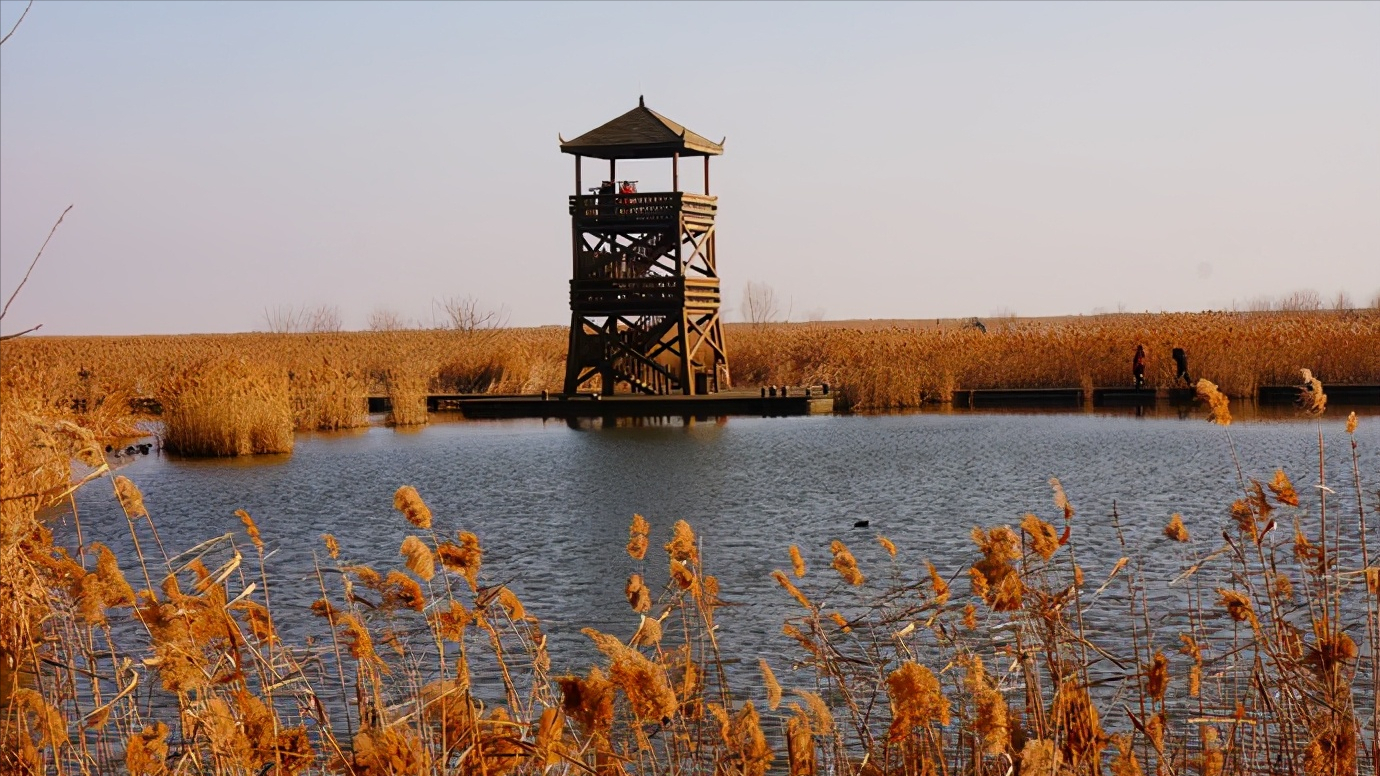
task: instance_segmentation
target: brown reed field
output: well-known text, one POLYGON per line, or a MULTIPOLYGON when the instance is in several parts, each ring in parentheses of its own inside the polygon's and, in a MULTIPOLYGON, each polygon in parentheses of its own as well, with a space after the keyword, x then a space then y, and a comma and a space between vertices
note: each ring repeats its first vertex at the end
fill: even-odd
POLYGON ((1132 386, 1131 360, 1137 344, 1145 345, 1147 353, 1146 385, 1151 388, 1175 386, 1176 371, 1170 350, 1179 346, 1187 351, 1190 377, 1208 377, 1232 398, 1253 398, 1260 385, 1296 385, 1299 368, 1309 368, 1329 384, 1380 384, 1380 310, 1358 310, 1341 312, 1124 314, 1068 318, 1052 321, 1008 319, 985 322, 986 332, 972 326, 931 326, 928 321, 884 326, 818 323, 730 326, 728 342, 734 381, 739 385, 828 383, 838 388, 837 406, 862 410, 912 409, 927 401, 947 401, 956 389, 1132 386))
MULTIPOLYGON (((1159 542, 1123 551, 1104 578, 1085 577, 1078 542, 1080 519, 1070 496, 1052 479, 1050 512, 973 528, 971 561, 953 569, 901 554, 889 537, 875 537, 890 561, 867 568, 841 540, 824 547, 784 547, 775 580, 797 611, 780 625, 789 660, 774 664, 720 650, 716 618, 727 599, 691 525, 655 526, 634 515, 626 548, 635 572, 607 583, 624 587, 628 603, 613 631, 583 630, 603 658, 580 674, 553 675, 540 613, 528 611, 466 527, 434 516, 416 489, 400 486, 391 505, 412 527, 393 568, 374 568, 345 557, 330 534, 318 540, 317 601, 308 612, 277 609, 264 557, 288 538, 263 535, 250 514, 240 511, 236 530, 189 547, 169 546, 134 481, 110 473, 101 444, 131 421, 47 404, 10 382, 0 405, 0 511, 0 770, 28 774, 581 774, 872 775, 1295 774, 1314 776, 1374 773, 1379 754, 1375 652, 1380 645, 1380 568, 1367 549, 1375 516, 1357 457, 1354 413, 1344 422, 1353 462, 1348 493, 1296 485, 1287 472, 1239 472, 1241 498, 1221 508, 1228 531, 1166 515, 1159 542), (109 489, 127 519, 135 557, 120 559, 102 545, 58 546, 42 511, 71 500, 77 487, 109 489), (1164 612, 1146 554, 1175 556, 1191 604, 1186 612, 1164 612), (731 687, 725 666, 740 659, 760 666, 760 682, 731 687), (483 703, 473 690, 478 683, 500 684, 502 701, 483 703), (301 618, 315 619, 321 639, 293 640, 301 618), (1129 634, 1129 647, 1102 643, 1107 628, 1129 634)), ((1196 386, 1217 424, 1230 425, 1230 400, 1205 378, 1196 386)), ((1304 373, 1310 415, 1326 410, 1325 388, 1304 373)))
POLYGON ((387 420, 392 425, 418 425, 427 421, 425 398, 429 393, 521 393, 559 387, 563 375, 566 332, 554 328, 479 331, 426 330, 311 334, 257 334, 103 337, 20 338, 0 344, 0 382, 57 412, 68 412, 74 403, 85 412, 148 396, 162 405, 164 436, 170 448, 196 455, 232 455, 291 451, 293 431, 332 430, 368 425, 367 396, 388 395, 394 408, 387 420))
MULTIPOLYGON (((831 384, 839 410, 897 410, 949 399, 955 389, 1122 386, 1131 384, 1131 357, 1137 344, 1146 345, 1148 387, 1175 386, 1171 348, 1187 349, 1190 377, 1208 377, 1232 398, 1252 397, 1261 385, 1293 385, 1301 368, 1309 368, 1327 384, 1380 384, 1380 310, 1103 315, 1050 321, 1007 319, 988 322, 986 331, 958 325, 829 323, 730 325, 726 331, 734 386, 831 384)), ((28 384, 55 407, 81 398, 88 407, 138 396, 154 396, 167 407, 186 391, 201 390, 199 399, 181 401, 188 413, 163 418, 169 432, 185 422, 194 438, 213 425, 235 426, 223 438, 279 440, 292 430, 341 429, 367 424, 366 397, 372 394, 393 398, 389 424, 412 425, 427 422, 423 396, 429 393, 532 393, 561 390, 567 337, 561 326, 530 329, 456 330, 111 337, 26 337, 0 344, 0 380, 28 384), (286 429, 275 409, 272 432, 264 412, 253 431, 243 411, 228 406, 249 395, 290 410, 286 429), (211 398, 207 364, 242 364, 242 368, 220 367, 221 399, 211 398)), ((204 451, 233 455, 244 448, 226 441, 204 451)), ((255 451, 282 450, 285 445, 268 441, 255 451)))
POLYGON ((163 397, 162 418, 165 429, 162 444, 171 451, 189 455, 204 456, 291 452, 293 445, 293 407, 289 401, 288 379, 286 373, 240 358, 213 358, 193 363, 158 390, 163 397))

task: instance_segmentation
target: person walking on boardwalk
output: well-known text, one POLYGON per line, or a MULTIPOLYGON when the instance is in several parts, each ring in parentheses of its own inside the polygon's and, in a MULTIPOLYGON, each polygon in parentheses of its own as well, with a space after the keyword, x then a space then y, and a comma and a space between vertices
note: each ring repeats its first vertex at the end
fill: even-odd
POLYGON ((1175 362, 1177 371, 1175 382, 1181 377, 1190 388, 1193 384, 1188 374, 1187 360, 1185 350, 1181 347, 1175 347, 1172 351, 1172 357, 1175 362))
POLYGON ((1145 361, 1145 352, 1143 344, 1138 344, 1133 359, 1133 374, 1135 383, 1135 387, 1138 391, 1144 387, 1145 361))

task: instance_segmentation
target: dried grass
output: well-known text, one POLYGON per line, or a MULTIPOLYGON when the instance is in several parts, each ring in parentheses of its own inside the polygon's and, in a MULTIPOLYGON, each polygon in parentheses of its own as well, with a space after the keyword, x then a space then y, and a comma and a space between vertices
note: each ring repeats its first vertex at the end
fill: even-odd
MULTIPOLYGON (((101 470, 100 434, 1 381, 0 536, 0 768, 20 773, 381 773, 534 774, 546 772, 767 774, 782 751, 790 774, 1034 773, 1133 776, 1151 772, 1349 774, 1376 744, 1370 717, 1379 680, 1368 657, 1380 643, 1380 575, 1363 549, 1338 551, 1341 530, 1368 537, 1372 517, 1356 472, 1356 508, 1340 527, 1332 491, 1299 492, 1281 469, 1264 481, 1242 476, 1243 497, 1221 514, 1232 528, 1221 550, 1199 555, 1192 542, 1172 551, 1189 580, 1209 563, 1226 583, 1201 584, 1189 612, 1166 613, 1136 548, 1097 560, 1053 527, 1074 509, 1056 480, 1053 523, 1030 513, 1019 526, 974 529, 972 558, 942 571, 878 538, 890 570, 865 578, 847 545, 831 542, 833 574, 806 578, 802 551, 791 546, 792 570, 771 575, 799 607, 783 625, 784 688, 766 660, 758 660, 761 691, 730 686, 728 669, 740 656, 724 652, 713 612, 724 603, 694 530, 681 520, 664 548, 669 578, 652 617, 654 594, 639 572, 624 587, 632 613, 620 609, 605 631, 585 630, 605 657, 583 676, 550 677, 544 625, 520 601, 521 580, 491 580, 477 535, 440 524, 413 488, 399 488, 394 505, 419 531, 401 542, 396 569, 350 562, 328 534, 312 644, 302 644, 300 614, 269 602, 268 544, 288 546, 240 511, 235 531, 175 563, 155 550, 154 518, 133 480, 114 477, 112 490, 142 551, 126 559, 95 542, 75 557, 54 543, 38 512, 67 490, 75 462, 101 470), (1112 568, 1096 591, 1084 585, 1075 550, 1091 572, 1101 559, 1112 568), (1132 633, 1110 646, 1086 621, 1132 633), (502 686, 483 700, 472 692, 475 680, 502 686), (1292 538, 1269 531, 1278 522, 1293 523, 1292 538), (948 582, 967 569, 971 592, 948 582), (744 695, 766 700, 764 717, 744 695), (1175 632, 1156 632, 1175 617, 1175 632), (137 629, 112 627, 126 617, 137 629)), ((626 547, 640 573, 650 546, 650 526, 635 517, 626 547)), ((1171 540, 1188 543, 1189 533, 1176 513, 1162 532, 1171 540)))
POLYGON ((291 452, 294 444, 293 433, 294 427, 287 376, 284 372, 239 358, 211 358, 189 365, 187 369, 160 387, 158 397, 162 407, 163 444, 168 450, 194 456, 231 456, 291 452))
MULTIPOLYGON (((1170 348, 1185 346, 1197 372, 1209 375, 1224 397, 1251 398, 1261 385, 1294 385, 1303 365, 1327 383, 1374 384, 1380 372, 1380 310, 1353 310, 1344 312, 1198 313, 1091 316, 1061 319, 991 322, 986 331, 956 326, 935 327, 923 322, 811 324, 728 325, 726 335, 733 358, 735 384, 742 386, 831 384, 839 407, 864 410, 902 409, 950 399, 956 389, 1116 386, 1131 384, 1126 355, 1136 343, 1147 343, 1147 385, 1153 388, 1176 384, 1170 348)), ((158 386, 190 381, 207 358, 244 362, 287 377, 286 396, 275 381, 275 424, 285 410, 291 427, 303 430, 345 428, 365 424, 365 395, 383 395, 393 400, 389 422, 401 426, 425 423, 427 393, 532 393, 561 390, 568 336, 564 327, 483 331, 410 331, 56 338, 30 336, 4 342, 0 379, 20 384, 54 408, 82 400, 87 426, 118 423, 128 398, 156 394, 158 386)), ((200 423, 240 423, 226 405, 233 391, 227 391, 200 415, 200 423)), ((1321 390, 1300 405, 1312 413, 1326 406, 1321 390)))

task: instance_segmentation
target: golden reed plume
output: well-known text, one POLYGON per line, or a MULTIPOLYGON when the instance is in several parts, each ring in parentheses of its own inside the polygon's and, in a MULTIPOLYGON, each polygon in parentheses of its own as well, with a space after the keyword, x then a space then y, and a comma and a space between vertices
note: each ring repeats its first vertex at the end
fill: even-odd
POLYGON ((1311 370, 1305 368, 1301 370, 1303 382, 1296 400, 1296 404, 1304 414, 1311 416, 1319 416, 1323 414, 1326 407, 1327 397, 1323 390, 1323 384, 1313 376, 1311 370))
POLYGON ((406 485, 398 488, 394 496, 394 508, 405 516, 407 520, 415 526, 422 529, 430 529, 432 522, 432 513, 413 486, 406 485))
POLYGON ((423 542, 415 536, 407 536, 401 544, 399 554, 404 557, 407 567, 423 581, 430 581, 435 575, 435 558, 430 548, 423 542))
POLYGON ((937 724, 946 727, 950 721, 950 704, 943 694, 938 679, 929 668, 911 661, 907 661, 885 678, 890 699, 892 716, 890 736, 897 741, 909 735, 913 729, 937 724))
POLYGON ((629 540, 627 546, 627 553, 635 560, 644 560, 649 544, 650 525, 640 514, 634 514, 629 531, 629 540))
POLYGON ((878 543, 893 559, 897 553, 897 548, 891 540, 881 534, 876 537, 878 543))
POLYGON ((1048 523, 1042 520, 1033 514, 1026 514, 1021 523, 1021 529, 1029 537, 1031 549, 1045 560, 1050 560, 1059 548, 1059 536, 1057 531, 1048 523))
POLYGON ((1232 418, 1230 413, 1228 397, 1221 392, 1216 384, 1202 377, 1195 386, 1197 396, 1208 403, 1210 408, 1209 421, 1224 426, 1230 425, 1232 418))
POLYGON ((1190 535, 1183 522, 1180 514, 1174 513, 1169 522, 1164 529, 1165 536, 1177 542, 1183 543, 1190 541, 1190 535))
POLYGON ((625 589, 625 596, 634 612, 644 613, 650 611, 652 602, 651 593, 640 574, 631 574, 625 589))
POLYGON ((865 583, 865 578, 858 568, 856 560, 847 547, 841 541, 833 540, 830 546, 830 551, 833 556, 832 566, 844 581, 851 585, 859 586, 865 583))

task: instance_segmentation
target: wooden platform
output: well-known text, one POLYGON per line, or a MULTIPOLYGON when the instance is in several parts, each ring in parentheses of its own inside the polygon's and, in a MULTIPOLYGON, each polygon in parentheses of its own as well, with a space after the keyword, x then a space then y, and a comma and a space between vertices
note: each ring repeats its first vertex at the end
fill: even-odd
MULTIPOLYGON (((1330 405, 1380 405, 1380 385, 1330 385, 1324 384, 1323 389, 1330 405)), ((1294 386, 1264 386, 1259 389, 1258 400, 1261 404, 1277 405, 1294 403, 1299 394, 1299 388, 1294 386)))
MULTIPOLYGON (((1086 399, 1083 388, 1066 388, 957 390, 953 392, 952 405, 957 408, 1043 407, 1052 408, 1079 408, 1084 406, 1086 399)), ((1124 407, 1153 406, 1157 404, 1188 405, 1197 401, 1195 389, 1189 388, 1136 389, 1132 387, 1092 388, 1091 403, 1093 407, 1124 407)), ((1380 405, 1380 385, 1323 385, 1330 405, 1380 405)), ((1299 393, 1298 386, 1266 386, 1259 389, 1256 400, 1263 405, 1286 405, 1294 402, 1299 393)))
MULTIPOLYGON (((1018 389, 988 389, 958 390, 954 392, 952 402, 955 407, 967 407, 976 409, 994 407, 1051 407, 1078 408, 1084 406, 1086 399, 1084 388, 1064 388, 1018 389)), ((1190 403, 1195 399, 1194 391, 1190 389, 1142 389, 1118 388, 1092 388, 1092 403, 1094 407, 1139 406, 1152 406, 1160 402, 1175 404, 1190 403)))
MULTIPOLYGON (((455 411, 472 418, 570 418, 593 417, 706 417, 731 415, 762 416, 788 416, 833 413, 834 397, 815 387, 807 398, 801 388, 792 388, 789 396, 763 397, 759 389, 735 390, 700 396, 653 396, 626 394, 595 398, 591 393, 571 396, 530 394, 499 395, 489 394, 442 394, 427 396, 428 411, 455 411)), ((1046 389, 994 389, 954 390, 951 404, 955 408, 1021 408, 1083 409, 1086 396, 1082 388, 1054 388, 1046 389)), ((1130 387, 1092 388, 1091 401, 1092 407, 1145 407, 1163 403, 1175 406, 1193 405, 1197 400, 1192 388, 1135 389, 1130 387)), ((1380 406, 1380 385, 1324 385, 1330 406, 1380 406)), ((1256 399, 1260 405, 1285 406, 1294 402, 1299 390, 1296 386, 1266 386, 1260 388, 1256 399)), ((134 410, 158 416, 163 408, 154 397, 131 398, 134 410)), ((375 414, 390 410, 388 396, 368 396, 368 411, 375 414)), ((73 409, 81 409, 75 399, 73 409)))
POLYGON ((957 390, 953 392, 952 404, 956 407, 980 408, 1021 406, 1032 407, 1057 407, 1076 408, 1083 405, 1083 391, 1079 388, 1051 388, 1049 389, 999 389, 957 390))
POLYGON ((1159 403, 1180 404, 1192 404, 1196 398, 1195 390, 1188 388, 1170 388, 1148 389, 1122 388, 1098 388, 1093 390, 1092 401, 1094 407, 1141 406, 1151 406, 1159 403))
MULTIPOLYGON (((767 417, 796 416, 833 413, 833 395, 822 395, 816 388, 808 398, 802 389, 793 389, 788 396, 762 397, 760 390, 734 390, 699 396, 672 395, 652 396, 629 394, 602 396, 592 394, 562 395, 492 395, 482 394, 432 395, 427 398, 428 410, 434 412, 455 411, 467 418, 541 418, 670 417, 758 416, 767 417)), ((390 408, 387 396, 370 396, 369 412, 387 412, 390 408)))

